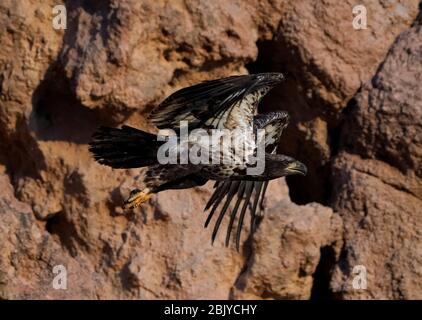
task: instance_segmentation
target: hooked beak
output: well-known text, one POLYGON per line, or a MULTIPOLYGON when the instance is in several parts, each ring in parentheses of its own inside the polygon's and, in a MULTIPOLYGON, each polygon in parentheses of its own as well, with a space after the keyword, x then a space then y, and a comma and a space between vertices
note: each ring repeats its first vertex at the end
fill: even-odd
POLYGON ((286 167, 286 171, 290 174, 300 174, 304 176, 307 174, 307 167, 302 163, 298 161, 295 161, 291 163, 286 167))

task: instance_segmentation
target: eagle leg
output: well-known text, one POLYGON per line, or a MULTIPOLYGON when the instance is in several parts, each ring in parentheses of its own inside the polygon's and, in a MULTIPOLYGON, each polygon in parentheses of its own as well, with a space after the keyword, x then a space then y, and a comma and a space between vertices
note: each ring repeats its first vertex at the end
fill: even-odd
POLYGON ((153 194, 150 190, 149 188, 145 188, 145 189, 141 191, 142 190, 136 189, 132 190, 127 200, 126 199, 123 205, 123 209, 130 209, 138 207, 143 203, 150 199, 151 198, 153 194))

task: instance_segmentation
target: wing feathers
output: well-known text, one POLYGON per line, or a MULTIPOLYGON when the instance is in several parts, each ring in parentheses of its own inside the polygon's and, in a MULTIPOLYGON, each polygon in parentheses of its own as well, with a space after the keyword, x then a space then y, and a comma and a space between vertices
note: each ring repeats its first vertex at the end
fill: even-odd
POLYGON ((227 229, 225 245, 228 247, 230 239, 231 232, 233 225, 237 212, 238 209, 243 198, 244 191, 246 186, 246 182, 245 181, 241 181, 240 184, 240 186, 238 190, 236 203, 231 213, 230 218, 229 224, 227 229))
MULTIPOLYGON (((206 225, 208 225, 215 211, 227 192, 232 190, 227 198, 224 206, 219 215, 216 225, 217 229, 214 229, 216 233, 227 210, 227 207, 233 198, 237 198, 233 209, 230 215, 230 219, 227 231, 225 244, 228 246, 230 239, 231 230, 242 200, 243 200, 250 206, 251 220, 251 233, 255 231, 257 219, 264 207, 264 200, 269 181, 259 182, 261 181, 248 181, 244 180, 239 183, 238 181, 227 180, 225 181, 218 181, 214 186, 214 192, 210 198, 205 208, 206 212, 214 203, 213 211, 209 214, 206 225), (247 201, 243 199, 244 196, 248 198, 247 201), (254 197, 251 203, 252 193, 254 197), (249 195, 248 189, 252 190, 249 195), (236 192, 232 189, 236 187, 236 192)), ((288 113, 283 111, 266 113, 254 117, 254 123, 255 129, 265 129, 265 147, 267 153, 274 153, 278 144, 281 135, 284 128, 288 125, 289 117, 288 113)), ((243 223, 244 216, 238 219, 241 226, 243 223)))
POLYGON ((206 228, 211 220, 214 213, 218 206, 224 198, 226 194, 230 187, 230 183, 224 183, 222 188, 217 189, 218 193, 218 195, 217 195, 210 213, 209 214, 205 223, 204 227, 206 228))
POLYGON ((242 231, 243 222, 247 207, 250 201, 251 196, 253 188, 253 183, 248 183, 246 186, 245 196, 243 206, 239 217, 237 229, 236 238, 236 247, 239 252, 240 245, 241 229, 242 231))
POLYGON ((225 214, 229 206, 232 199, 237 192, 239 187, 240 181, 235 181, 230 187, 224 206, 222 209, 218 218, 215 225, 212 236, 212 242, 214 242, 216 236, 220 225, 225 214))
POLYGON ((253 204, 251 211, 251 232, 252 230, 255 222, 256 216, 256 212, 257 208, 260 198, 263 185, 263 182, 261 181, 256 181, 255 183, 254 181, 254 186, 255 196, 253 204))
POLYGON ((252 75, 233 76, 221 79, 206 81, 177 91, 164 100, 158 107, 153 110, 149 118, 158 128, 168 128, 179 129, 181 120, 188 120, 190 128, 197 128, 202 126, 206 123, 211 124, 215 128, 219 128, 223 125, 220 120, 223 118, 222 114, 229 112, 236 107, 240 107, 239 103, 247 94, 258 90, 262 90, 262 96, 269 90, 284 79, 282 73, 264 73, 260 74, 252 75))

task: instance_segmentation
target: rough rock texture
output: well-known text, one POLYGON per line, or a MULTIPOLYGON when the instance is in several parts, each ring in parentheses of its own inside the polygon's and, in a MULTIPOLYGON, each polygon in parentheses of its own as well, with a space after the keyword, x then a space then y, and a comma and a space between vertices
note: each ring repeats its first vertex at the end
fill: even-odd
MULTIPOLYGON (((37 220, 29 206, 15 199, 7 177, 1 176, 0 185, 6 193, 0 204, 3 224, 0 230, 0 240, 4 247, 0 260, 0 295, 5 299, 28 298, 97 298, 101 299, 122 298, 152 299, 157 298, 186 299, 206 299, 249 298, 252 292, 254 297, 269 298, 308 298, 313 285, 313 273, 320 258, 320 247, 330 244, 339 251, 341 244, 341 220, 329 209, 317 204, 305 207, 295 205, 286 197, 277 200, 273 195, 267 200, 272 203, 279 203, 277 207, 269 207, 270 217, 262 222, 263 231, 270 229, 272 233, 254 240, 253 254, 238 254, 233 247, 224 248, 222 237, 217 240, 214 246, 210 245, 210 232, 202 229, 204 217, 202 206, 211 192, 198 190, 186 194, 182 197, 177 190, 159 194, 152 205, 125 217, 121 216, 114 217, 97 215, 89 221, 70 221, 60 213, 46 224, 37 220), (53 289, 53 267, 62 264, 68 270, 67 290, 53 289), (285 270, 272 279, 286 283, 269 286, 267 278, 262 275, 269 267, 278 268, 282 262, 285 270), (253 281, 254 290, 241 284, 246 275, 241 272, 244 265, 254 274, 245 278, 253 281), (75 225, 85 229, 86 234, 79 237, 73 229, 75 225), (283 228, 286 233, 282 242, 274 247, 268 244, 278 242, 283 228), (289 252, 294 252, 289 262, 284 259, 289 252), (304 213, 309 222, 305 222, 301 217, 304 213), (281 220, 276 218, 281 215, 286 216, 281 220), (303 270, 296 280, 298 270, 303 270), (293 283, 287 284, 292 277, 293 283)), ((286 184, 276 183, 271 186, 270 192, 278 197, 286 192, 286 184)))
POLYGON ((67 30, 53 30, 51 9, 58 1, 6 1, 0 3, 0 214, 0 298, 128 298, 132 299, 175 298, 264 298, 421 298, 420 228, 421 188, 421 28, 415 20, 419 1, 363 1, 368 11, 368 30, 354 30, 352 26, 354 1, 128 1, 67 1, 67 30), (211 247, 209 230, 203 230, 203 206, 210 193, 208 186, 187 191, 172 191, 159 194, 148 205, 124 215, 119 205, 136 183, 139 170, 113 170, 96 164, 88 153, 87 144, 97 125, 119 125, 124 123, 151 130, 144 117, 160 100, 175 90, 201 80, 248 72, 283 71, 288 80, 272 92, 261 106, 266 110, 287 108, 293 116, 280 148, 309 165, 309 177, 295 177, 270 184, 266 215, 252 240, 244 238, 243 251, 223 247, 223 234, 211 247), (351 271, 356 264, 364 264, 368 270, 368 290, 361 291, 350 288, 351 271), (65 265, 68 272, 67 290, 53 290, 53 266, 65 265))
POLYGON ((233 298, 240 299, 309 299, 314 292, 323 292, 323 283, 316 282, 313 276, 321 259, 321 250, 329 250, 330 256, 325 258, 336 260, 339 255, 342 244, 342 222, 338 215, 334 214, 331 209, 315 203, 305 206, 292 205, 291 201, 286 199, 277 203, 274 207, 268 208, 266 215, 253 239, 252 248, 252 254, 247 262, 246 269, 237 280, 234 291, 233 298))
POLYGON ((420 299, 422 295, 422 164, 422 89, 421 85, 422 63, 422 26, 419 21, 410 29, 399 36, 382 65, 372 80, 365 85, 350 106, 342 134, 342 149, 346 150, 335 159, 333 172, 335 193, 333 207, 342 216, 345 227, 343 257, 335 272, 331 283, 333 290, 344 298, 420 299), (350 285, 350 276, 354 265, 362 265, 367 268, 368 278, 368 290, 353 290, 350 285))
POLYGON ((112 111, 113 115, 107 114, 107 118, 118 119, 135 111, 148 110, 161 99, 176 89, 201 80, 224 76, 230 73, 245 73, 244 63, 253 61, 257 54, 256 40, 272 37, 280 19, 281 1, 265 1, 260 4, 250 1, 111 1, 69 1, 69 12, 70 26, 64 35, 63 46, 59 59, 66 76, 70 81, 73 93, 82 104, 89 108, 101 108, 105 111, 112 111))
POLYGON ((341 255, 341 259, 335 270, 331 283, 332 291, 342 298, 409 299, 420 299, 422 290, 422 217, 420 213, 422 204, 421 196, 422 182, 411 177, 404 176, 397 169, 377 160, 369 159, 364 160, 355 155, 343 154, 336 159, 334 173, 336 180, 335 188, 337 193, 334 207, 339 213, 343 219, 344 227, 344 245, 341 255), (367 290, 355 290, 352 285, 353 280, 357 273, 353 273, 354 266, 365 266, 367 276, 367 290), (419 197, 412 192, 419 193, 419 197))
POLYGON ((2 299, 77 299, 81 297, 89 298, 112 297, 111 293, 113 289, 110 284, 106 282, 104 277, 96 272, 92 263, 85 257, 81 255, 72 258, 66 250, 45 230, 44 226, 37 221, 30 207, 14 198, 13 189, 6 175, 0 175, 0 186, 2 193, 0 200, 0 216, 2 222, 0 226, 0 240, 2 247, 0 258, 0 295, 2 299), (53 267, 62 265, 68 269, 67 278, 67 290, 54 290, 52 285, 54 279, 59 273, 54 273, 53 267), (101 291, 107 295, 100 295, 101 291))
POLYGON ((308 158, 307 166, 314 174, 307 176, 306 181, 309 188, 305 189, 293 179, 287 179, 295 201, 301 203, 317 201, 328 205, 330 194, 330 162, 333 147, 336 143, 340 112, 363 84, 371 79, 379 64, 384 60, 386 53, 398 35, 412 24, 417 13, 419 1, 343 1, 330 0, 326 1, 286 1, 277 32, 272 40, 259 42, 260 52, 258 59, 250 68, 254 72, 272 70, 279 70, 287 75, 287 81, 283 84, 266 99, 267 105, 270 109, 287 109, 292 117, 292 124, 285 133, 286 140, 282 147, 283 152, 308 158), (353 17, 352 8, 356 5, 364 5, 367 10, 367 29, 355 30, 352 25, 353 17))
POLYGON ((421 87, 422 75, 422 46, 420 42, 422 31, 421 25, 417 25, 399 36, 379 70, 371 81, 366 84, 350 106, 350 120, 345 124, 342 141, 348 151, 359 154, 364 157, 381 159, 405 173, 415 175, 422 179, 422 93, 421 87))

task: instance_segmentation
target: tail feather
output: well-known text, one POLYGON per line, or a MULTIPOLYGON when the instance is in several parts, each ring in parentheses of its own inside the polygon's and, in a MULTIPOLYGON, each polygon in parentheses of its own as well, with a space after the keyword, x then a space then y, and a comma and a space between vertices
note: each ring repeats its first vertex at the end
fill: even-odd
POLYGON ((124 126, 120 129, 107 127, 100 127, 93 135, 93 139, 88 146, 96 161, 102 164, 110 166, 114 168, 134 168, 152 165, 157 163, 157 150, 163 142, 157 141, 156 135, 149 133, 128 126, 124 126))

